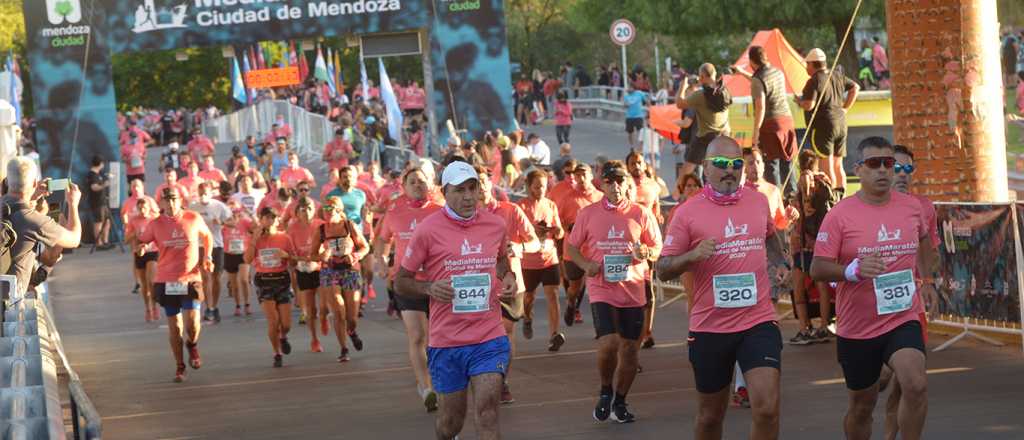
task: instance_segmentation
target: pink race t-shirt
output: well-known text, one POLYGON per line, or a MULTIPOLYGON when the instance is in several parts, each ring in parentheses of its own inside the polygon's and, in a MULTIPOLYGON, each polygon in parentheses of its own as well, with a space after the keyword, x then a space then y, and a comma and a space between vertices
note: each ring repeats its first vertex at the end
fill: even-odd
POLYGON ((396 204, 391 210, 387 211, 380 225, 378 237, 386 243, 393 242, 395 261, 389 271, 389 279, 394 279, 404 258, 406 250, 415 231, 425 218, 441 209, 441 205, 426 200, 422 205, 417 204, 410 202, 396 204))
POLYGON ((349 164, 349 157, 353 151, 351 144, 345 140, 340 140, 335 139, 325 145, 323 156, 329 158, 328 163, 330 169, 339 169, 349 164), (335 152, 340 152, 341 156, 337 158, 333 158, 335 152))
POLYGON ((632 257, 634 244, 640 242, 652 248, 658 248, 662 245, 661 235, 656 221, 650 211, 633 202, 626 202, 620 207, 611 207, 605 198, 580 210, 575 220, 575 225, 566 242, 580 250, 585 258, 601 265, 602 270, 596 277, 586 277, 586 288, 592 302, 602 302, 617 307, 640 307, 646 305, 645 280, 649 278, 650 264, 632 257))
POLYGON ((479 344, 506 335, 502 321, 499 300, 503 285, 496 273, 497 255, 506 251, 508 241, 504 219, 481 208, 469 222, 454 221, 443 209, 424 218, 414 232, 402 262, 402 268, 414 273, 424 270, 427 281, 452 280, 457 275, 460 285, 478 281, 485 275, 490 278, 490 287, 485 300, 479 306, 485 310, 456 312, 454 303, 441 302, 430 297, 429 346, 437 348, 455 347, 479 344), (477 277, 467 276, 473 274, 482 275, 477 277))
POLYGON ((257 273, 276 273, 286 271, 288 266, 286 259, 274 254, 276 250, 285 251, 288 255, 293 256, 296 252, 292 239, 285 233, 278 232, 273 234, 264 236, 253 243, 254 257, 251 263, 254 267, 257 273))
MULTIPOLYGON (((296 219, 289 224, 286 231, 288 235, 291 239, 298 257, 306 258, 310 256, 314 247, 313 238, 314 232, 319 230, 320 225, 324 223, 323 220, 314 218, 309 222, 304 224, 300 220, 296 219)), ((309 269, 319 270, 319 262, 313 262, 309 269)))
MULTIPOLYGON (((148 218, 137 215, 132 217, 125 226, 125 236, 139 236, 148 226, 152 222, 153 218, 148 218)), ((141 244, 139 246, 143 251, 144 253, 157 252, 157 248, 154 243, 150 242, 151 243, 141 244)))
POLYGON ((911 196, 892 191, 890 201, 879 206, 866 203, 857 195, 842 200, 825 217, 815 243, 814 257, 832 259, 844 267, 855 260, 877 252, 886 262, 885 275, 881 278, 856 282, 839 282, 837 290, 837 335, 851 339, 871 339, 886 333, 907 322, 917 320, 924 309, 919 295, 912 291, 912 303, 903 311, 892 302, 893 287, 905 289, 912 288, 919 243, 930 234, 919 200, 911 196), (911 273, 910 285, 882 281, 904 271, 911 273))
POLYGON ((691 267, 694 280, 694 298, 689 321, 689 330, 694 332, 733 333, 744 331, 764 322, 777 320, 770 296, 771 285, 767 272, 766 238, 775 231, 767 198, 755 190, 743 186, 740 190, 740 199, 735 205, 717 205, 702 195, 691 196, 675 213, 667 230, 662 256, 679 256, 697 247, 700 242, 710 238, 716 242, 715 250, 711 257, 691 267), (756 290, 756 295, 747 295, 751 290, 756 290))
POLYGON ((195 212, 182 210, 177 217, 162 215, 153 220, 149 224, 137 237, 140 243, 155 243, 159 253, 154 281, 158 283, 177 282, 201 282, 200 247, 204 250, 206 256, 211 256, 213 245, 213 237, 202 218, 195 212))
MULTIPOLYGON (((528 197, 520 200, 518 204, 532 224, 545 223, 549 228, 560 229, 561 225, 557 209, 554 202, 545 198, 536 201, 528 197)), ((542 241, 542 247, 541 252, 524 254, 522 265, 524 269, 531 270, 544 269, 558 264, 557 248, 553 240, 564 238, 560 236, 550 236, 548 237, 539 237, 542 241)))
MULTIPOLYGON (((534 228, 525 214, 519 206, 510 202, 500 201, 494 201, 489 205, 485 205, 485 209, 502 218, 505 222, 509 242, 519 245, 530 241, 535 235, 534 228)), ((518 292, 525 292, 525 283, 522 272, 522 246, 513 246, 509 251, 509 267, 516 274, 518 292)))
POLYGON ((923 196, 911 193, 910 195, 920 202, 924 219, 928 234, 931 239, 931 244, 934 249, 938 249, 939 242, 937 218, 937 213, 932 201, 923 196))
POLYGON ((224 244, 224 252, 229 254, 238 255, 242 255, 246 249, 250 246, 251 240, 250 231, 254 222, 250 219, 246 217, 242 217, 236 222, 235 226, 231 227, 227 226, 223 227, 222 232, 224 244))
POLYGON ((287 167, 281 170, 280 179, 282 187, 289 189, 295 188, 299 182, 306 181, 310 183, 311 187, 315 185, 315 180, 311 172, 307 169, 303 167, 298 166, 293 168, 287 167))
POLYGON ((198 176, 205 180, 219 183, 227 180, 225 174, 218 168, 215 167, 210 169, 198 172, 198 176))
POLYGON ((146 149, 144 143, 140 140, 133 144, 125 144, 121 150, 121 155, 126 165, 126 175, 145 175, 145 167, 146 149))

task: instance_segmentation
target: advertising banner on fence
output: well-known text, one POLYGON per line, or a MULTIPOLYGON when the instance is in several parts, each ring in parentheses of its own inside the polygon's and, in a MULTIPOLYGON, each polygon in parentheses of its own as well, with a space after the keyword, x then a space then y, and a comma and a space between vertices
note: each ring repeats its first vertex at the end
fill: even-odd
POLYGON ((1017 274, 1018 267, 1014 239, 1013 205, 951 204, 937 203, 936 207, 940 236, 939 256, 940 262, 939 275, 936 279, 940 299, 939 312, 963 318, 1007 323, 1020 321, 1020 293, 1017 274))
POLYGON ((252 70, 245 73, 245 83, 247 87, 255 89, 266 88, 281 87, 299 84, 301 81, 298 66, 277 68, 252 70))

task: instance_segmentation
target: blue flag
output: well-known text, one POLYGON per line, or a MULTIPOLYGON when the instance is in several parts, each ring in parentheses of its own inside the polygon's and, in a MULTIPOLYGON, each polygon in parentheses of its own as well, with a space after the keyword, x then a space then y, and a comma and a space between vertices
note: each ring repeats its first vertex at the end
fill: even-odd
POLYGON ((382 59, 378 57, 380 76, 380 95, 382 100, 385 105, 387 117, 389 136, 397 142, 401 142, 401 130, 403 123, 403 116, 398 101, 397 96, 394 91, 382 59))
MULTIPOLYGON (((250 68, 248 57, 243 56, 242 69, 242 73, 249 72, 250 68)), ((252 100, 255 95, 255 90, 251 88, 247 89, 248 93, 248 100, 244 103, 251 104, 252 100)), ((237 67, 237 60, 235 64, 237 67)))
POLYGON ((333 57, 332 51, 329 47, 327 50, 327 60, 325 61, 327 66, 327 83, 329 87, 330 91, 332 97, 337 96, 338 93, 336 81, 335 68, 333 61, 332 63, 333 57))
POLYGON ((238 58, 233 57, 232 62, 231 76, 232 90, 232 98, 242 104, 248 104, 248 99, 237 59, 238 58))
POLYGON ((9 90, 10 104, 14 107, 17 124, 20 124, 22 114, 20 104, 20 98, 17 94, 17 85, 20 80, 17 76, 16 70, 14 64, 14 58, 13 51, 10 51, 6 64, 6 69, 9 73, 9 90))

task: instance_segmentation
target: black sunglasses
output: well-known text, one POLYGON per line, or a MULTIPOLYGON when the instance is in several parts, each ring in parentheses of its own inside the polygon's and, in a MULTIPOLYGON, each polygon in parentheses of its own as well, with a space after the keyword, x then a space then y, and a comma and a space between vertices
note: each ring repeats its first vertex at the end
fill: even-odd
POLYGON ((874 157, 870 158, 864 159, 858 162, 860 165, 864 165, 871 169, 877 169, 883 166, 888 169, 894 168, 896 161, 894 157, 874 157))

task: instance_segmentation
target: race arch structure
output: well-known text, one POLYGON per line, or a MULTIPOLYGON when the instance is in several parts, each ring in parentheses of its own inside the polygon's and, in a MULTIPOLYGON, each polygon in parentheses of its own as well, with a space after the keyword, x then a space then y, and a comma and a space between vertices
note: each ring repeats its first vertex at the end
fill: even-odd
POLYGON ((24 2, 24 10, 39 153, 44 177, 70 177, 82 183, 92 157, 98 155, 108 161, 120 161, 111 54, 219 45, 242 45, 260 41, 275 41, 338 36, 367 36, 418 31, 431 68, 435 130, 449 118, 476 138, 488 130, 513 128, 511 77, 503 5, 503 0, 36 0, 24 2))

